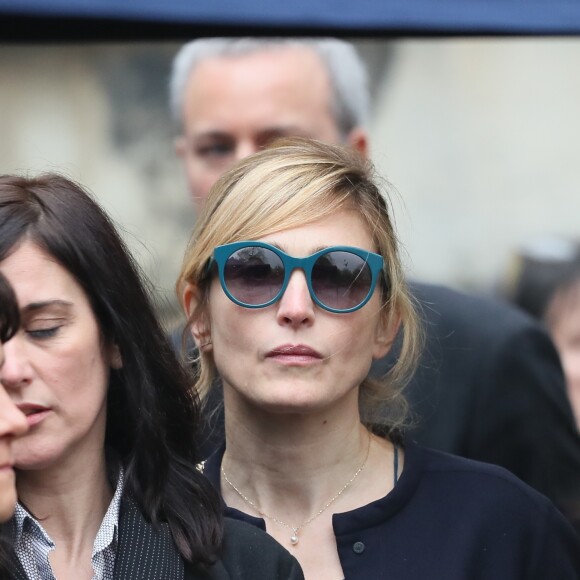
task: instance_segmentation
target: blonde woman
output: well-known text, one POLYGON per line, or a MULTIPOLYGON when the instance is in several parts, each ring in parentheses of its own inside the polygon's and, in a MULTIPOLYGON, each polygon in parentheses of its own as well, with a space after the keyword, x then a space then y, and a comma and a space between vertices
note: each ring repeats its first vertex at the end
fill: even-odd
POLYGON ((502 469, 421 448, 401 436, 407 410, 401 388, 414 366, 421 339, 416 317, 405 286, 396 237, 386 203, 367 162, 342 148, 304 140, 291 140, 247 158, 222 177, 213 188, 185 256, 178 287, 199 352, 199 373, 195 387, 205 398, 217 374, 223 384, 226 444, 205 463, 205 472, 222 495, 228 515, 265 529, 297 557, 307 578, 319 580, 396 578, 417 579, 579 578, 580 546, 572 529, 550 502, 502 469), (367 376, 371 363, 391 349, 397 336, 398 360, 382 382, 372 382, 367 376), (376 418, 387 416, 390 421, 379 425, 376 418))

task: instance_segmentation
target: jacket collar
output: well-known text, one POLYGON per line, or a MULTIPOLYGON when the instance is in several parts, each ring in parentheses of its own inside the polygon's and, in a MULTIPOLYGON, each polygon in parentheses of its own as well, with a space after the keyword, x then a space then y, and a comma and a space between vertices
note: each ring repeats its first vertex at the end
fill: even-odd
POLYGON ((141 512, 130 498, 126 497, 122 500, 119 527, 119 541, 114 574, 115 580, 140 580, 144 578, 161 578, 169 580, 182 580, 184 576, 184 566, 173 540, 168 524, 162 523, 155 527, 145 519, 141 512))

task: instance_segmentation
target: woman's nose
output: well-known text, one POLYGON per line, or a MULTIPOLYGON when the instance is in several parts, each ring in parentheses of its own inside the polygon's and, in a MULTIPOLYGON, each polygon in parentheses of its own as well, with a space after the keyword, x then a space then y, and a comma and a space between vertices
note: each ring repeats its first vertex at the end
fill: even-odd
POLYGON ((287 287, 278 304, 277 318, 280 324, 296 327, 313 324, 314 318, 314 303, 311 297, 305 275, 303 271, 297 269, 292 273, 287 287))
POLYGON ((0 383, 8 390, 18 388, 23 386, 31 381, 31 367, 27 359, 25 351, 25 345, 22 344, 22 337, 18 334, 3 345, 4 355, 4 361, 0 369, 0 383))
POLYGON ((4 388, 0 386, 0 437, 7 437, 5 436, 15 437, 23 434, 28 430, 28 426, 25 415, 14 405, 4 388))

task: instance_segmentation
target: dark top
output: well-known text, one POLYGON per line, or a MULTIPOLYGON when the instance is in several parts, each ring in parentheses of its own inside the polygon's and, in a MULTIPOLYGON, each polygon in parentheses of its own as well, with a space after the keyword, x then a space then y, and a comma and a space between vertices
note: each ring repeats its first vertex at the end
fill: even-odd
MULTIPOLYGON (((346 580, 531 580, 577 580, 580 576, 580 540, 570 525, 546 498, 520 481, 503 468, 456 457, 406 442, 404 469, 393 491, 383 498, 351 511, 332 515, 339 557, 346 580)), ((220 467, 224 449, 222 447, 206 462, 204 472, 220 492, 220 467)), ((225 508, 227 515, 265 529, 265 521, 231 508, 225 508)))

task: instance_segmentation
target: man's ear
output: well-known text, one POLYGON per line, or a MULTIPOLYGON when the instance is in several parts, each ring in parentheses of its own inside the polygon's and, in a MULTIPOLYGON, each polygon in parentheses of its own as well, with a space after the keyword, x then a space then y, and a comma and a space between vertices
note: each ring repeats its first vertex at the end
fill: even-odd
MULTIPOLYGON (((202 352, 210 351, 212 346, 211 339, 211 330, 207 316, 207 313, 201 313, 191 326, 191 332, 197 347, 202 352)), ((187 282, 183 291, 182 302, 188 321, 199 305, 200 301, 199 288, 187 282)))
POLYGON ((381 320, 378 325, 375 335, 375 342, 373 350, 373 359, 380 359, 387 355, 391 348, 398 334, 401 324, 400 314, 396 313, 390 316, 388 321, 381 320))
POLYGON ((347 137, 346 142, 347 144, 364 157, 368 157, 368 136, 365 130, 360 127, 356 127, 351 130, 347 137))
POLYGON ((186 137, 182 135, 180 135, 174 138, 174 148, 176 153, 179 157, 184 158, 186 153, 186 137))

